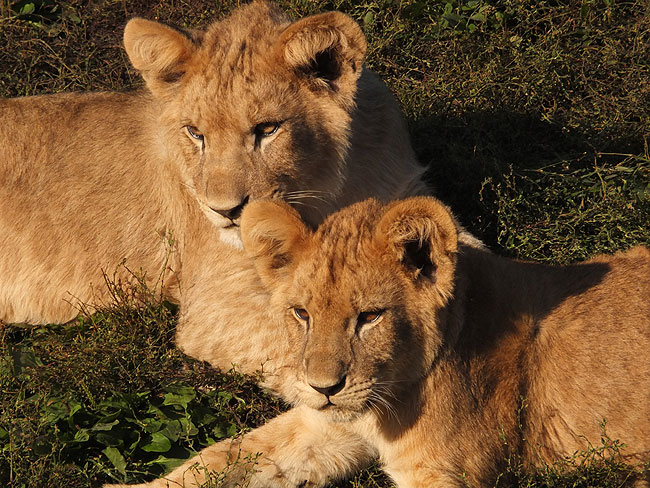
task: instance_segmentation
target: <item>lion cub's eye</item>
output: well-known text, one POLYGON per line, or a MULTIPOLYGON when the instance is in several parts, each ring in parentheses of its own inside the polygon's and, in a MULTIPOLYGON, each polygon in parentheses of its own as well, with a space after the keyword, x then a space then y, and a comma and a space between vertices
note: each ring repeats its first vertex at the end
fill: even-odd
POLYGON ((294 307, 293 312, 296 318, 301 321, 303 322, 307 322, 308 321, 310 317, 308 313, 305 309, 294 307))
POLYGON ((187 125, 189 126, 186 126, 186 129, 189 135, 193 138, 199 141, 203 141, 204 140, 204 136, 196 127, 187 125))
POLYGON ((257 138, 268 137, 276 133, 279 128, 281 124, 278 122, 266 122, 258 124, 254 127, 254 133, 257 138))
POLYGON ((357 321, 358 325, 370 324, 379 321, 382 317, 384 311, 369 311, 367 312, 361 312, 358 316, 357 321))

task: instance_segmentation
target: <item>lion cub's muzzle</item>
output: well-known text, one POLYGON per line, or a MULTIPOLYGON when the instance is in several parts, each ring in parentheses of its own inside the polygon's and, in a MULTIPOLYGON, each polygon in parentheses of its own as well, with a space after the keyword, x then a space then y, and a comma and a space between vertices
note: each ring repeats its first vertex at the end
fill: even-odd
POLYGON ((307 356, 304 360, 304 382, 312 389, 311 394, 307 393, 312 399, 310 402, 314 408, 321 409, 332 407, 340 407, 346 402, 341 399, 346 396, 346 388, 349 384, 348 371, 349 373, 349 364, 345 361, 337 360, 327 356, 332 354, 336 356, 335 348, 326 348, 325 352, 320 350, 307 356))
MULTIPOLYGON (((338 382, 325 386, 320 386, 313 384, 310 380, 309 384, 312 388, 326 397, 329 401, 331 397, 335 395, 341 391, 345 386, 346 380, 346 376, 343 376, 338 382)), ((331 381, 327 383, 332 383, 331 381)))
POLYGON ((231 222, 230 226, 235 226, 239 227, 241 215, 244 208, 249 201, 250 198, 247 194, 240 202, 233 206, 229 206, 228 208, 217 208, 210 206, 211 209, 231 222))

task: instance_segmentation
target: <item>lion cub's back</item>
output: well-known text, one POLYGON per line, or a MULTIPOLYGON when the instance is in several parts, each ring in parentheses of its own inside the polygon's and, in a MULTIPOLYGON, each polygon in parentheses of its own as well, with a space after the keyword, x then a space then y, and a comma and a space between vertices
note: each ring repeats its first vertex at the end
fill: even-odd
POLYGON ((152 213, 157 192, 162 190, 154 179, 161 173, 151 171, 146 145, 152 145, 146 130, 147 100, 139 95, 107 93, 53 95, 0 100, 0 202, 0 320, 11 322, 66 321, 78 312, 64 300, 90 299, 91 283, 98 288, 105 288, 101 271, 111 274, 122 259, 150 253, 152 247, 160 247, 160 236, 152 235, 152 213), (52 306, 51 300, 56 300, 58 306, 52 306))
MULTIPOLYGON (((84 156, 93 153, 101 158, 102 147, 113 146, 112 156, 119 154, 119 145, 123 145, 126 138, 123 134, 125 128, 136 129, 133 137, 138 137, 137 128, 146 117, 148 97, 135 93, 91 92, 87 93, 69 93, 0 99, 0 140, 3 144, 3 152, 0 156, 0 168, 5 175, 7 170, 35 168, 39 165, 55 163, 57 171, 74 164, 71 154, 78 153, 84 156)), ((92 167, 97 164, 91 160, 85 164, 92 167)))
POLYGON ((604 266, 608 271, 600 275, 601 279, 582 294, 568 298, 541 323, 547 329, 536 355, 538 360, 533 385, 529 393, 533 404, 544 405, 530 416, 536 419, 529 441, 533 444, 564 446, 564 454, 570 454, 572 450, 584 448, 584 440, 579 436, 585 436, 595 445, 599 445, 602 432, 601 421, 606 420, 606 435, 627 444, 625 453, 632 454, 650 451, 650 248, 637 247, 625 252, 610 256, 600 256, 579 266, 604 266))

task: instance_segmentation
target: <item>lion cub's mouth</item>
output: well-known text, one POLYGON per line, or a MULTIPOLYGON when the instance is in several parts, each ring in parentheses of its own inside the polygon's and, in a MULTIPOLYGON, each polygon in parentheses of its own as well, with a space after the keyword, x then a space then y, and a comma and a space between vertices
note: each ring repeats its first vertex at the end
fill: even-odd
POLYGON ((340 410, 340 406, 336 405, 330 401, 328 398, 328 402, 317 409, 322 411, 335 410, 340 410))
POLYGON ((243 249, 243 245, 240 232, 240 215, 233 219, 225 217, 219 212, 203 202, 201 204, 201 208, 204 214, 216 228, 221 241, 226 244, 237 249, 243 249))
POLYGON ((357 402, 339 401, 335 398, 328 398, 320 402, 308 401, 306 403, 316 410, 336 418, 343 419, 348 419, 356 417, 361 414, 369 408, 369 405, 364 401, 357 402))
POLYGON ((221 211, 210 206, 208 206, 207 211, 211 220, 222 228, 226 228, 239 227, 241 220, 241 212, 237 216, 231 217, 227 216, 221 211))
POLYGON ((237 221, 231 221, 224 226, 224 229, 240 228, 240 220, 235 220, 237 221))
POLYGON ((351 408, 330 402, 316 409, 326 415, 332 420, 336 422, 347 422, 355 419, 362 415, 365 411, 365 409, 359 410, 355 408, 351 408))

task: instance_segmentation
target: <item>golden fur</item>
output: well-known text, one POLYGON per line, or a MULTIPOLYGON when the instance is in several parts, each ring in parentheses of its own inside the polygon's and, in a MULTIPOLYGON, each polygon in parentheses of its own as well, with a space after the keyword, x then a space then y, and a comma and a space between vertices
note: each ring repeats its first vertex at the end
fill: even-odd
POLYGON ((108 298, 103 271, 112 279, 130 281, 133 272, 145 276, 149 285, 181 304, 177 343, 187 353, 226 370, 234 364, 249 374, 264 367, 270 388, 278 389, 273 373, 277 354, 284 350, 282 332, 261 325, 269 322, 267 296, 239 240, 239 215, 245 203, 265 196, 290 201, 308 221, 315 223, 334 210, 369 195, 387 199, 424 192, 422 169, 415 161, 397 104, 383 82, 362 66, 366 47, 363 34, 353 19, 334 11, 291 22, 273 6, 257 1, 212 24, 205 32, 184 32, 146 19, 132 19, 126 26, 124 39, 127 55, 146 80, 146 90, 129 93, 76 93, 0 100, 0 322, 47 323, 68 321, 78 314, 79 303, 96 304, 108 298))
MULTIPOLYGON (((246 474, 248 487, 321 486, 330 479, 343 476, 375 456, 399 487, 466 486, 493 486, 509 455, 529 465, 549 463, 601 442, 603 419, 607 435, 626 444, 620 453, 631 462, 647 463, 650 453, 650 250, 640 247, 612 256, 600 256, 577 265, 555 267, 504 259, 478 248, 458 244, 457 227, 447 208, 432 198, 418 197, 383 206, 373 199, 344 209, 312 231, 292 208, 279 202, 255 202, 244 210, 242 234, 246 250, 254 256, 259 275, 271 292, 272 311, 287 330, 291 346, 287 352, 294 381, 291 401, 298 406, 237 441, 226 441, 209 448, 166 479, 194 487, 192 462, 220 471, 229 462, 260 452, 256 466, 246 474)), ((246 472, 241 465, 232 469, 224 486, 234 486, 246 472)), ((146 486, 167 486, 163 479, 146 486)))

